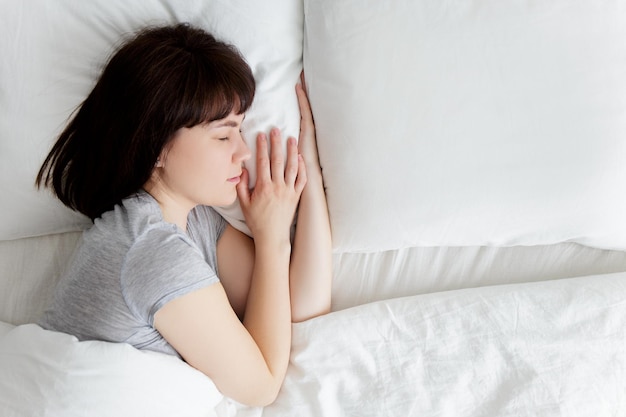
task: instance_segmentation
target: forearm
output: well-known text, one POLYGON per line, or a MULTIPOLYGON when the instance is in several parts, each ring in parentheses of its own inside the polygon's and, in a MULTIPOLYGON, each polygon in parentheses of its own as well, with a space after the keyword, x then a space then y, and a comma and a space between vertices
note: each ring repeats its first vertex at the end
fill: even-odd
POLYGON ((308 180, 301 197, 299 208, 290 267, 291 316, 293 322, 299 322, 329 312, 330 308, 332 277, 332 248, 331 235, 328 211, 321 172, 318 165, 311 167, 307 166, 308 180))
POLYGON ((256 241, 255 265, 246 308, 244 324, 256 343, 264 358, 272 378, 272 383, 277 393, 286 373, 291 345, 291 320, 288 273, 289 267, 290 246, 287 239, 279 243, 262 241, 256 241))

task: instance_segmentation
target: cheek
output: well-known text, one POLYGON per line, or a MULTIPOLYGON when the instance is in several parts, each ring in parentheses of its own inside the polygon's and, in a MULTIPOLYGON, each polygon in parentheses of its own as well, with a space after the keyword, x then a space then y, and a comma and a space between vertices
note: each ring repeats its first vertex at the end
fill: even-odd
POLYGON ((191 183, 202 184, 215 184, 224 182, 228 178, 229 170, 228 159, 216 152, 208 152, 206 153, 196 153, 192 155, 188 155, 184 161, 181 161, 180 169, 185 172, 185 175, 191 183))
MULTIPOLYGON (((225 181, 232 172, 231 163, 232 155, 224 145, 220 143, 198 141, 191 146, 179 146, 169 154, 166 163, 171 170, 171 175, 175 175, 179 181, 186 181, 189 186, 192 182, 196 184, 217 181, 225 181)), ((192 145, 192 143, 186 143, 183 145, 192 145)))
POLYGON ((179 188, 188 184, 200 175, 201 169, 200 158, 197 152, 191 152, 186 149, 180 147, 169 152, 165 161, 164 168, 164 172, 167 179, 171 186, 179 188))
POLYGON ((189 141, 190 143, 181 144, 175 149, 171 151, 167 161, 174 169, 183 172, 192 171, 198 169, 204 165, 204 160, 206 159, 207 151, 200 146, 192 146, 193 142, 189 141))

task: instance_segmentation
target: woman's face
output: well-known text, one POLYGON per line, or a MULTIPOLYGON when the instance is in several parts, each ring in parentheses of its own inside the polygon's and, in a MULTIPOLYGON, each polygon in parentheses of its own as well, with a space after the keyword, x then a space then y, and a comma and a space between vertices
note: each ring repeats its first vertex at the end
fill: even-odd
POLYGON ((244 115, 232 113, 223 119, 189 128, 182 128, 177 131, 167 150, 163 152, 157 167, 160 167, 159 179, 170 195, 184 204, 196 205, 223 206, 233 203, 237 197, 236 186, 240 179, 243 162, 251 157, 251 153, 244 141, 240 131, 244 115))

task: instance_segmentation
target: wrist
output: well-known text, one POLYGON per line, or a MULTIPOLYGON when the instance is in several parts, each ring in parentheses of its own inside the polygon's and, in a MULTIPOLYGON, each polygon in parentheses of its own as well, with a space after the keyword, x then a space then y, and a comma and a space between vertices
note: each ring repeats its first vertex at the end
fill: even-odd
POLYGON ((307 172, 307 182, 304 188, 301 199, 300 203, 301 205, 303 200, 308 200, 312 196, 317 196, 316 199, 325 194, 325 188, 323 178, 321 173, 316 173, 309 175, 307 172))
POLYGON ((291 250, 291 244, 288 232, 284 236, 274 233, 269 233, 258 232, 257 234, 253 233, 253 238, 257 252, 266 250, 277 255, 282 254, 290 254, 291 250))
POLYGON ((315 184, 324 182, 323 181, 322 170, 318 164, 309 164, 311 165, 306 165, 307 183, 307 184, 311 184, 311 183, 315 184))
POLYGON ((307 157, 303 155, 307 172, 312 171, 317 171, 321 172, 321 166, 317 155, 313 157, 307 157))

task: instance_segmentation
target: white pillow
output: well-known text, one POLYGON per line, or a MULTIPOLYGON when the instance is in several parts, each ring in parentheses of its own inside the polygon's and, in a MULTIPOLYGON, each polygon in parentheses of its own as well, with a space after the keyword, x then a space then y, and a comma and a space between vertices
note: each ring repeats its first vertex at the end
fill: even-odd
POLYGON ((342 0, 305 0, 305 31, 304 66, 318 133, 318 146, 325 176, 335 252, 365 252, 417 246, 534 245, 571 241, 602 248, 626 249, 626 32, 626 17, 621 2, 552 0, 525 2, 506 0, 470 0, 462 2, 431 0, 342 0))
MULTIPOLYGON (((26 2, 0 0, 0 53, 4 63, 0 68, 0 211, 0 239, 11 239, 80 229, 90 224, 88 220, 64 207, 46 191, 37 192, 33 184, 38 169, 72 112, 89 93, 114 47, 118 45, 122 37, 147 25, 188 22, 206 29, 238 47, 250 65, 257 81, 257 94, 243 126, 244 134, 254 154, 254 139, 259 131, 267 132, 275 126, 296 137, 299 129, 299 114, 294 87, 301 71, 302 33, 302 3, 290 0, 274 0, 261 2, 214 0, 147 0, 139 2, 120 0, 75 1, 71 0, 55 0, 53 7, 47 0, 33 0, 26 2)), ((243 217, 237 205, 223 212, 230 220, 244 230, 243 217)), ((248 165, 254 181, 254 158, 248 165)))
POLYGON ((208 377, 175 357, 158 353, 138 350, 129 345, 94 341, 79 342, 74 336, 45 330, 34 324, 23 325, 11 329, 2 323, 0 330, 0 413, 3 417, 33 416, 165 416, 217 416, 217 410, 229 405, 230 400, 225 399, 208 377))

